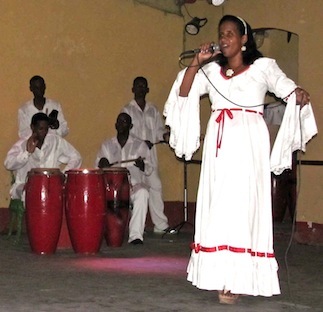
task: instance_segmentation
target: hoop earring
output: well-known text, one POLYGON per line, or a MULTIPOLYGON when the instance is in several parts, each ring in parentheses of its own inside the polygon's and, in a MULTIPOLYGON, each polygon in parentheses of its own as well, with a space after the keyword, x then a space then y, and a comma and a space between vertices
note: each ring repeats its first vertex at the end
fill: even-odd
POLYGON ((243 45, 241 48, 241 51, 246 51, 246 46, 243 45))

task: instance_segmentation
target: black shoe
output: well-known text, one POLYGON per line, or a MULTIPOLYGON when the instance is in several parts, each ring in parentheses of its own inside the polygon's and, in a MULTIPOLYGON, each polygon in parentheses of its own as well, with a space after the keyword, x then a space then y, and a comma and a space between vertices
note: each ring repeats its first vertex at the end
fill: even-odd
POLYGON ((143 241, 139 239, 136 239, 132 241, 131 240, 130 244, 137 245, 143 245, 143 241))

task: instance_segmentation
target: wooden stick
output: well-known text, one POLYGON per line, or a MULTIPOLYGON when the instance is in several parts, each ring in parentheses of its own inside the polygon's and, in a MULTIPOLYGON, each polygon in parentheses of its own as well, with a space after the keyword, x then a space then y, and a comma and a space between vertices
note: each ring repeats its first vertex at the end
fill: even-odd
MULTIPOLYGON (((110 164, 108 165, 112 166, 116 164, 119 164, 131 162, 135 161, 139 158, 133 158, 135 159, 131 159, 120 161, 118 161, 110 164)), ((145 160, 145 158, 142 158, 142 160, 145 160)))

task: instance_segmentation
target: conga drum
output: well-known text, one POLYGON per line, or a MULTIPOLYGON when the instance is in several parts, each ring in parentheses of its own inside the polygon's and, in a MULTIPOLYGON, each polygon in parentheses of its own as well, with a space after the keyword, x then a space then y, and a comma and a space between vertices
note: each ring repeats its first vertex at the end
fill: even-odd
POLYGON ((64 176, 58 168, 35 168, 28 172, 27 177, 27 181, 25 187, 26 228, 28 237, 32 251, 38 254, 53 254, 56 250, 62 222, 63 204, 63 196, 64 176))
POLYGON ((103 169, 106 187, 106 204, 105 227, 104 235, 108 246, 115 247, 120 247, 123 243, 125 231, 128 224, 130 195, 129 172, 126 168, 120 167, 112 167, 103 169))
POLYGON ((65 205, 66 219, 72 246, 75 253, 84 254, 94 254, 99 252, 102 241, 103 234, 105 207, 105 187, 102 170, 93 169, 73 169, 66 172, 67 175, 65 189, 65 205))

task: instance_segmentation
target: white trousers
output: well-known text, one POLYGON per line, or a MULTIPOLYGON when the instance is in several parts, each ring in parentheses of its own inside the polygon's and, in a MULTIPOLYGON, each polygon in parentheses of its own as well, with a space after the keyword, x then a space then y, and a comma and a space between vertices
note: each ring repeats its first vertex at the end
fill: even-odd
POLYGON ((154 169, 151 175, 145 177, 145 182, 149 188, 149 200, 148 205, 151 218, 154 225, 154 230, 163 230, 169 227, 168 219, 164 213, 164 202, 162 196, 162 186, 160 178, 158 172, 158 168, 154 168, 154 169))
POLYGON ((131 195, 131 199, 133 207, 130 213, 131 215, 129 223, 129 237, 128 242, 138 239, 143 240, 143 235, 145 227, 146 217, 148 209, 148 200, 149 194, 146 188, 134 186, 134 190, 135 189, 131 195))

